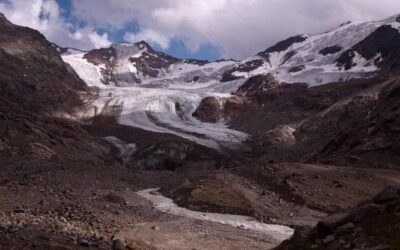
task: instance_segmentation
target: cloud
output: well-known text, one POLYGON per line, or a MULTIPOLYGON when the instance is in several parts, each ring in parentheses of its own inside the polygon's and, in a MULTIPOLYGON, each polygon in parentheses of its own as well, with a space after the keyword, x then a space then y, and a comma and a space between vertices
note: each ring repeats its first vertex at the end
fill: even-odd
POLYGON ((135 42, 141 41, 145 41, 151 44, 155 44, 159 45, 162 49, 167 49, 170 45, 170 38, 160 33, 150 29, 146 29, 138 33, 133 33, 129 32, 125 34, 125 38, 124 36, 125 41, 134 43, 135 42))
POLYGON ((71 34, 70 29, 75 28, 60 18, 59 9, 54 0, 10 0, 12 7, 0 3, 0 9, 14 22, 31 26, 40 30, 51 40, 64 44, 86 47, 101 46, 108 44, 109 36, 102 34, 93 35, 94 30, 104 30, 111 34, 116 33, 125 33, 124 37, 126 41, 133 42, 144 40, 156 44, 165 49, 171 44, 171 40, 181 40, 189 50, 196 51, 203 44, 210 44, 223 49, 223 57, 244 58, 252 55, 287 37, 298 34, 323 32, 349 20, 358 20, 363 21, 383 18, 400 12, 400 0, 242 0, 90 0, 73 0, 72 16, 88 25, 71 34), (126 29, 126 25, 133 22, 139 25, 139 32, 134 32, 126 29), (40 16, 42 12, 49 13, 48 17, 43 20, 40 16))
POLYGON ((134 20, 138 22, 143 31, 137 34, 128 33, 125 37, 128 41, 136 41, 144 39, 157 43, 164 47, 169 44, 168 40, 175 38, 182 40, 190 49, 197 49, 201 43, 210 43, 223 48, 227 57, 241 58, 252 55, 276 42, 289 36, 301 33, 314 33, 324 31, 348 20, 369 20, 381 18, 400 12, 400 1, 396 0, 257 0, 149 0, 74 0, 74 15, 91 23, 113 29, 120 29, 124 23, 134 20))
POLYGON ((63 19, 60 14, 60 9, 57 3, 53 0, 32 0, 28 1, 22 0, 14 0, 2 1, 0 0, 0 12, 4 13, 9 20, 16 24, 29 27, 38 30, 46 36, 48 40, 62 46, 69 47, 75 47, 83 49, 90 49, 94 47, 98 47, 107 46, 111 44, 108 40, 107 34, 99 35, 92 27, 88 26, 78 29, 63 19))
POLYGON ((103 33, 102 35, 97 34, 99 33, 93 32, 88 35, 88 36, 90 40, 96 48, 108 47, 112 44, 109 40, 108 38, 108 34, 107 33, 103 33))

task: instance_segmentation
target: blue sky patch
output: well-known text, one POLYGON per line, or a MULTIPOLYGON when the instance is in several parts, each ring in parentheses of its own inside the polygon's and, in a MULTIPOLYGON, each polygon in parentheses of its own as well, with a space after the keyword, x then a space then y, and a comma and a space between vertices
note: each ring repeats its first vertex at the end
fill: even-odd
MULTIPOLYGON (((190 58, 204 60, 208 60, 212 61, 220 59, 223 51, 221 47, 215 46, 209 43, 202 44, 198 50, 194 52, 188 49, 185 45, 183 41, 176 39, 172 39, 170 42, 170 47, 167 49, 163 49, 159 46, 155 45, 152 45, 155 50, 161 51, 168 54, 178 58, 190 58)), ((126 33, 137 33, 140 31, 140 27, 138 23, 134 21, 132 21, 125 24, 121 29, 115 30, 111 30, 105 27, 95 27, 96 32, 100 34, 107 33, 108 37, 111 42, 116 43, 124 42, 124 38, 126 33)), ((72 25, 70 31, 74 32, 75 31, 80 28, 82 28, 87 25, 84 21, 72 15, 73 5, 72 0, 56 0, 60 8, 60 14, 66 21, 72 25)))

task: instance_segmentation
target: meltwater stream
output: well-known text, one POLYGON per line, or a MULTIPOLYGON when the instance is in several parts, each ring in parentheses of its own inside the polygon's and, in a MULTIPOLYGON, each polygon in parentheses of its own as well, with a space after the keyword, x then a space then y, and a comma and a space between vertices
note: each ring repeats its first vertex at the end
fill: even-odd
POLYGON ((251 217, 245 216, 225 214, 199 212, 186 209, 178 206, 170 199, 158 193, 157 189, 146 189, 148 190, 143 190, 136 193, 140 196, 152 202, 154 207, 159 211, 175 215, 194 219, 207 221, 219 223, 229 225, 259 232, 266 234, 277 240, 281 241, 285 240, 289 238, 293 235, 294 231, 292 228, 286 226, 262 223, 251 217))

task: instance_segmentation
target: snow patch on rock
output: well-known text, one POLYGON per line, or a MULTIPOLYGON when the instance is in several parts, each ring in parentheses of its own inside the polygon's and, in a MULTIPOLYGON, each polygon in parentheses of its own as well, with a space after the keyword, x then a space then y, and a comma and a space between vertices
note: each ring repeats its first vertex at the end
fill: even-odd
POLYGON ((75 69, 75 70, 82 80, 84 80, 87 85, 91 87, 98 87, 100 88, 104 86, 103 81, 103 80, 102 70, 106 69, 104 65, 95 65, 90 63, 85 59, 83 57, 84 53, 80 52, 74 51, 74 53, 69 54, 61 56, 66 63, 70 64, 71 67, 75 69))
POLYGON ((382 25, 390 25, 394 28, 400 30, 400 23, 395 21, 397 17, 391 17, 383 20, 368 22, 351 22, 344 24, 337 28, 322 34, 312 35, 308 35, 304 41, 293 44, 285 50, 276 52, 266 53, 262 55, 258 55, 240 62, 235 66, 243 65, 251 61, 262 60, 265 62, 260 66, 247 72, 236 71, 232 72, 233 76, 249 78, 255 75, 264 74, 271 74, 280 82, 292 83, 299 82, 307 83, 312 86, 323 84, 331 82, 344 81, 354 78, 364 77, 367 78, 373 76, 378 69, 375 63, 375 59, 367 60, 360 55, 356 55, 352 60, 356 65, 350 69, 344 70, 337 66, 337 60, 342 53, 350 49, 365 38, 382 25), (337 53, 320 53, 320 51, 332 47, 342 48, 337 53))

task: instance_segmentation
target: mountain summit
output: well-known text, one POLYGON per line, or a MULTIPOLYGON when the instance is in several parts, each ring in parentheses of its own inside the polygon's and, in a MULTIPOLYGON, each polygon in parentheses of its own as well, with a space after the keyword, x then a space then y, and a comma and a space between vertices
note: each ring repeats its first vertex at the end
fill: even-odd
POLYGON ((230 60, 226 61, 212 62, 193 60, 181 60, 154 50, 144 41, 134 44, 115 44, 108 48, 98 49, 79 54, 68 52, 76 55, 69 57, 76 61, 83 59, 82 63, 86 63, 93 67, 93 71, 100 71, 100 81, 106 85, 127 86, 135 84, 163 84, 178 83, 219 81, 226 82, 239 79, 247 79, 252 76, 263 74, 272 74, 278 81, 287 83, 300 82, 314 86, 331 82, 344 81, 360 77, 367 78, 374 76, 382 69, 390 68, 396 63, 393 55, 388 59, 388 55, 396 54, 398 39, 399 21, 397 15, 383 20, 360 23, 347 22, 336 28, 324 33, 315 35, 298 35, 284 40, 252 57, 237 62, 230 60), (384 41, 390 41, 386 45, 384 41))

